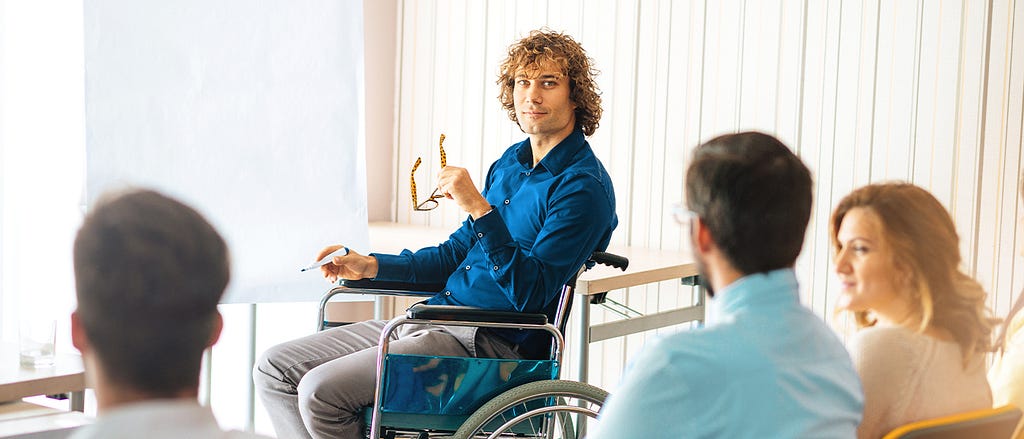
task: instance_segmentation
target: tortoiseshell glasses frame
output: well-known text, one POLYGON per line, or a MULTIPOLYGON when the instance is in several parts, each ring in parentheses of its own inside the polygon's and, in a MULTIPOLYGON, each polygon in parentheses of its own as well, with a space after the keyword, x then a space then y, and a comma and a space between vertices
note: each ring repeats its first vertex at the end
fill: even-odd
MULTIPOLYGON (((418 211, 430 211, 440 206, 437 200, 446 197, 439 193, 439 188, 435 188, 429 198, 420 203, 418 201, 417 188, 415 180, 415 173, 422 161, 418 156, 413 166, 410 175, 410 184, 413 210, 418 211)), ((443 145, 446 136, 442 133, 439 140, 440 160, 441 168, 446 167, 446 154, 443 145)))

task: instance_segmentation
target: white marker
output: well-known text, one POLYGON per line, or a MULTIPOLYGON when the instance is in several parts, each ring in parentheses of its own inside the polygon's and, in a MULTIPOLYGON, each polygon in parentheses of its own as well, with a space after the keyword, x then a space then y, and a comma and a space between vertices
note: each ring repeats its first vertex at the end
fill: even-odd
POLYGON ((347 247, 341 247, 341 248, 325 256, 325 257, 309 266, 303 268, 299 271, 304 272, 310 270, 315 269, 332 262, 333 258, 336 256, 343 256, 348 254, 348 250, 347 247))

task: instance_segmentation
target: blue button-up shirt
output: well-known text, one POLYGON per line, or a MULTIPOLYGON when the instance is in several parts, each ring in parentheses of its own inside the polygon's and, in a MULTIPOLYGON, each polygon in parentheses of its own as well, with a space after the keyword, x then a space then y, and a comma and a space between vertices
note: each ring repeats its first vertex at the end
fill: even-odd
MULTIPOLYGON (((429 283, 446 283, 445 290, 427 301, 431 304, 472 306, 488 309, 546 313, 552 319, 561 288, 582 265, 593 251, 605 250, 617 223, 614 192, 610 177, 587 143, 579 128, 556 146, 534 167, 530 139, 511 146, 489 169, 482 194, 493 207, 492 211, 476 220, 468 219, 444 243, 413 252, 406 250, 398 255, 375 254, 379 265, 377 280, 429 283)), ((521 342, 525 334, 505 331, 501 334, 515 343, 521 342)))
POLYGON ((799 303, 797 281, 793 270, 785 269, 743 277, 716 294, 711 301, 708 327, 670 335, 646 347, 633 361, 623 380, 602 409, 594 439, 659 438, 854 438, 861 418, 863 398, 860 382, 846 349, 824 322, 799 303))

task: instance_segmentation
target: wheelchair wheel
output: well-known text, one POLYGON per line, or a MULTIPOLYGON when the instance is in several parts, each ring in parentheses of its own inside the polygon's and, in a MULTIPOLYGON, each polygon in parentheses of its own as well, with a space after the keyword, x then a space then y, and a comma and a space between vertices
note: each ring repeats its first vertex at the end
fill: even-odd
POLYGON ((547 380, 528 383, 511 389, 499 395, 476 410, 454 434, 451 439, 469 439, 479 437, 496 438, 504 434, 514 435, 518 437, 539 437, 569 439, 577 439, 577 421, 584 426, 588 418, 595 418, 608 395, 603 389, 584 383, 560 380, 547 380))

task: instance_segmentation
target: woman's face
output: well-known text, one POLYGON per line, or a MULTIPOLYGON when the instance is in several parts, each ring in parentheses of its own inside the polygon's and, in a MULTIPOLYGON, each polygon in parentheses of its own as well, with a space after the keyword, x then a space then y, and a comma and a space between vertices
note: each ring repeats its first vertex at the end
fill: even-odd
POLYGON ((897 270, 894 266, 894 257, 891 248, 884 238, 881 220, 875 212, 868 208, 859 207, 849 210, 843 218, 837 236, 839 248, 834 260, 835 268, 841 287, 841 291, 837 306, 841 309, 852 311, 874 311, 880 319, 896 322, 900 322, 908 316, 909 302, 897 287, 897 270))

